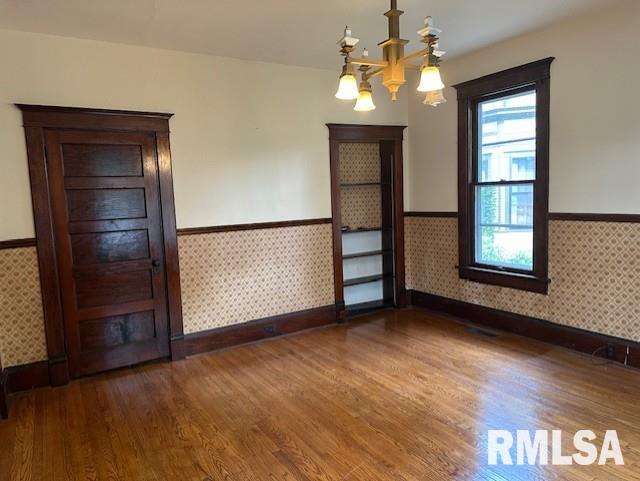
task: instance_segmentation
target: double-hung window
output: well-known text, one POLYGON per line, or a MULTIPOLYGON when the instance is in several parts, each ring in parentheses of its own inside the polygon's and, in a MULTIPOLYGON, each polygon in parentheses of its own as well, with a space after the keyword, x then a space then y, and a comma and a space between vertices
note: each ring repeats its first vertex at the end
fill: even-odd
POLYGON ((457 85, 459 108, 459 238, 460 276, 474 281, 544 293, 548 287, 548 195, 549 145, 549 84, 551 59, 543 60, 457 85))

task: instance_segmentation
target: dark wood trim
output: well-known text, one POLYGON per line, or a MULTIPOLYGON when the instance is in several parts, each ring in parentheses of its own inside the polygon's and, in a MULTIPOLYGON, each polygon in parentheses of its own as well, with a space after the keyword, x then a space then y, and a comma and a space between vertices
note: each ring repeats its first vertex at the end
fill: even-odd
POLYGON ((52 385, 62 385, 69 382, 69 374, 66 359, 65 339, 60 288, 55 245, 54 241, 48 179, 44 146, 44 131, 42 127, 29 126, 25 128, 35 230, 37 242, 38 260, 48 357, 51 359, 62 360, 50 373, 52 385))
POLYGON ((630 223, 640 223, 640 214, 611 214, 589 213, 549 213, 549 219, 555 221, 571 221, 594 222, 630 223))
POLYGON ((36 246, 36 238, 25 238, 23 239, 15 239, 0 241, 0 250, 9 249, 32 247, 36 246))
POLYGON ((8 411, 7 386, 7 372, 3 369, 0 363, 0 419, 8 419, 8 411))
POLYGON ((445 313, 482 326, 519 335, 566 348, 606 358, 606 348, 608 344, 614 345, 615 349, 614 361, 624 363, 626 354, 626 347, 630 351, 627 364, 634 367, 640 367, 640 343, 577 328, 567 326, 544 320, 499 310, 418 291, 412 290, 409 295, 411 305, 426 308, 445 313))
POLYGON ((458 212, 438 211, 410 211, 404 213, 404 217, 415 217, 436 218, 458 218, 458 212))
POLYGON ((59 128, 67 129, 137 131, 156 132, 169 132, 168 120, 174 115, 169 113, 141 112, 92 108, 15 104, 22 112, 24 127, 59 128))
POLYGON ((161 206, 163 238, 165 254, 165 271, 167 291, 170 349, 172 360, 179 360, 185 358, 183 342, 183 325, 179 260, 172 171, 170 143, 167 122, 167 131, 156 132, 156 141, 158 170, 161 206))
POLYGON ((49 374, 49 365, 48 361, 41 361, 18 366, 10 367, 5 370, 7 374, 7 393, 11 394, 32 389, 49 386, 52 380, 49 374))
POLYGON ((484 269, 476 267, 458 267, 460 277, 464 279, 476 282, 522 290, 543 294, 547 294, 549 285, 551 281, 547 278, 541 278, 531 275, 508 272, 502 272, 492 269, 484 269))
POLYGON ((344 322, 346 319, 343 278, 344 277, 342 253, 342 227, 340 173, 340 160, 339 149, 340 141, 332 138, 332 128, 329 126, 330 138, 330 171, 331 193, 332 221, 333 270, 334 272, 334 296, 336 305, 341 306, 337 309, 337 313, 338 322, 344 322))
MULTIPOLYGON (((404 188, 403 167, 404 163, 403 154, 403 145, 402 138, 397 138, 394 144, 394 152, 392 169, 393 173, 392 184, 393 184, 392 201, 393 250, 395 255, 394 276, 396 300, 396 306, 402 308, 406 306, 405 265, 405 248, 404 225, 404 188)), ((401 135, 405 127, 401 127, 401 135)))
POLYGON ((186 356, 189 356, 247 343, 292 333, 312 328, 334 324, 337 320, 337 312, 335 304, 322 307, 270 317, 235 325, 210 330, 186 335, 184 340, 186 356))
POLYGON ((468 280, 546 294, 548 290, 549 166, 550 81, 550 70, 553 57, 541 60, 456 85, 458 92, 458 151, 459 277, 468 280), (536 177, 534 181, 533 244, 533 270, 529 272, 478 264, 475 260, 475 232, 474 225, 477 151, 475 147, 477 134, 477 112, 479 101, 523 91, 523 89, 534 89, 536 93, 536 177))
POLYGON ((554 60, 554 56, 543 59, 519 66, 453 85, 457 91, 458 99, 462 99, 490 95, 503 91, 512 89, 516 86, 520 86, 534 83, 540 79, 550 79, 550 65, 554 60))
POLYGON ((4 419, 8 418, 9 412, 9 403, 11 394, 32 389, 39 388, 51 385, 52 381, 50 374, 49 361, 40 361, 23 365, 10 367, 3 370, 0 365, 0 418, 4 419))
MULTIPOLYGON (((549 220, 554 221, 571 221, 594 222, 629 223, 640 223, 640 214, 626 214, 604 213, 571 213, 549 212, 549 220)), ((403 213, 405 217, 433 217, 458 218, 458 212, 410 211, 403 213)))
MULTIPOLYGON (((115 130, 119 131, 155 133, 162 215, 163 243, 166 262, 168 312, 172 357, 176 359, 184 358, 181 343, 183 333, 180 294, 179 272, 170 152, 169 147, 169 119, 173 114, 121 111, 17 104, 22 112, 25 129, 36 237, 48 356, 48 377, 53 386, 66 384, 69 380, 69 369, 66 351, 64 325, 57 257, 52 224, 52 213, 44 143, 45 129, 115 130)), ((9 388, 13 389, 10 381, 9 388)))
POLYGON ((327 123, 330 133, 330 140, 341 142, 376 142, 386 140, 402 141, 406 126, 400 126, 394 125, 390 126, 382 125, 337 124, 333 123, 327 123))
MULTIPOLYGON (((381 185, 391 185, 390 199, 386 203, 389 207, 388 212, 383 212, 383 218, 388 218, 392 227, 388 235, 383 236, 383 249, 393 249, 394 255, 392 262, 394 277, 389 280, 388 290, 395 290, 395 306, 400 307, 406 306, 404 234, 403 155, 403 137, 406 126, 393 126, 338 124, 328 123, 327 126, 329 131, 333 242, 334 280, 334 289, 339 321, 343 321, 346 317, 344 302, 344 290, 342 244, 341 188, 339 170, 339 143, 370 142, 380 142, 381 154, 385 148, 390 153, 391 167, 386 179, 381 177, 381 185)), ((363 232, 363 230, 352 232, 363 232)))
POLYGON ((307 219, 256 223, 213 226, 186 228, 178 229, 177 232, 179 236, 215 233, 267 229, 291 227, 324 224, 328 224, 332 222, 332 218, 317 218, 315 219, 307 219))

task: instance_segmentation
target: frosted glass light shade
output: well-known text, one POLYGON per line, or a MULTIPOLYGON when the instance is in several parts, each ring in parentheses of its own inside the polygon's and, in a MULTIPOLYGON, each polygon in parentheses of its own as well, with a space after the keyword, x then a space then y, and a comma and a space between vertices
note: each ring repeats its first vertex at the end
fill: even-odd
POLYGON ((358 99, 354 108, 355 111, 361 112, 365 112, 375 110, 376 108, 375 104, 373 103, 372 94, 370 91, 361 91, 359 94, 358 99))
POLYGON ((356 79, 354 75, 349 74, 345 74, 340 77, 338 90, 335 95, 336 98, 343 100, 354 100, 358 98, 358 84, 356 79))
POLYGON ((426 97, 423 103, 427 105, 435 107, 441 104, 446 102, 446 98, 444 97, 443 90, 439 90, 427 92, 426 97))
POLYGON ((431 66, 427 66, 422 69, 420 83, 417 89, 420 92, 428 92, 440 90, 445 87, 441 79, 440 73, 438 67, 431 66))

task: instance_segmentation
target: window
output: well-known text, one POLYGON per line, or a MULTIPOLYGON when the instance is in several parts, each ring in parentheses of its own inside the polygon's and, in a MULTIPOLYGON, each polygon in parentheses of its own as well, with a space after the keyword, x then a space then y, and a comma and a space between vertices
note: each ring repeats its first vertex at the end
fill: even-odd
POLYGON ((460 277, 480 282, 544 293, 548 290, 548 165, 549 139, 549 98, 550 58, 457 85, 459 109, 459 215, 460 277))

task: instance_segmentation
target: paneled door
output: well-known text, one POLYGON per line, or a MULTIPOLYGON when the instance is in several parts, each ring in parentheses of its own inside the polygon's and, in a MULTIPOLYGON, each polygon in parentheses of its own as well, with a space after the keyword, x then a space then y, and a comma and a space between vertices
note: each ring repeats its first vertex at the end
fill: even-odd
POLYGON ((169 355, 165 261, 163 249, 162 218, 159 190, 156 138, 152 133, 68 130, 45 130, 46 166, 50 192, 51 211, 70 376, 75 377, 164 357, 169 355))

